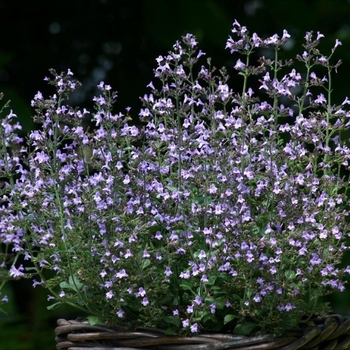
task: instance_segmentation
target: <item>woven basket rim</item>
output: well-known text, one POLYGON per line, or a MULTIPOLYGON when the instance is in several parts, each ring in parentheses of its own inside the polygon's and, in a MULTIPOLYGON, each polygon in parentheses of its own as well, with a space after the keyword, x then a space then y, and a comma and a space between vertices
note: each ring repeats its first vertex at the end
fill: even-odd
POLYGON ((244 336, 222 333, 213 333, 197 334, 192 336, 180 335, 166 335, 164 330, 139 327, 133 330, 128 330, 124 327, 117 325, 91 325, 86 321, 59 319, 55 330, 56 338, 56 348, 60 350, 110 350, 114 349, 123 350, 129 349, 187 350, 226 350, 230 349, 239 350, 286 350, 307 349, 311 350, 336 349, 342 350, 350 349, 350 316, 334 315, 328 315, 322 318, 315 318, 315 326, 296 329, 286 333, 284 336, 276 338, 271 335, 244 336))

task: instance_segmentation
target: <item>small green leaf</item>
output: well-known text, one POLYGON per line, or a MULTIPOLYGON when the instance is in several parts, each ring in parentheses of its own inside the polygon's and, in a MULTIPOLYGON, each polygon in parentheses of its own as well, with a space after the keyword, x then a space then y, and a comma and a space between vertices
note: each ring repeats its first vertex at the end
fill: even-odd
POLYGON ((241 301, 242 299, 242 297, 241 296, 236 294, 232 294, 231 297, 237 300, 241 301))
POLYGON ((217 276, 210 276, 208 280, 207 285, 212 286, 214 286, 217 279, 217 276))
POLYGON ((168 323, 169 324, 176 325, 174 326, 179 327, 181 323, 181 321, 178 317, 172 316, 168 316, 164 318, 164 321, 168 323))
POLYGON ((244 335, 246 336, 251 334, 252 332, 257 326, 255 323, 247 322, 243 323, 237 324, 234 330, 234 333, 238 335, 244 335))
POLYGON ((294 271, 290 270, 286 270, 288 271, 285 271, 285 277, 290 280, 294 279, 296 275, 294 271))
POLYGON ((100 318, 99 318, 96 316, 88 316, 87 319, 90 325, 103 324, 103 323, 100 318))
POLYGON ((47 310, 52 310, 56 308, 61 305, 62 305, 62 302, 59 302, 52 304, 48 306, 47 305, 47 310))
POLYGON ((149 259, 143 259, 141 262, 142 266, 141 267, 142 270, 146 269, 147 267, 151 265, 151 260, 149 259))
POLYGON ((237 318, 237 316, 233 314, 229 314, 225 316, 224 319, 224 325, 225 325, 233 320, 237 318))
POLYGON ((191 285, 189 282, 185 281, 184 282, 180 284, 180 287, 184 290, 192 290, 191 285))
POLYGON ((177 191, 177 187, 167 185, 166 187, 169 191, 173 192, 177 191))
POLYGON ((178 329, 173 327, 169 327, 171 328, 167 328, 165 331, 165 335, 177 335, 177 333, 178 329))
POLYGON ((83 282, 82 284, 79 279, 75 276, 77 275, 74 275, 69 277, 69 283, 74 290, 77 291, 81 290, 83 286, 83 282))
POLYGON ((72 289, 74 290, 70 284, 64 281, 63 282, 59 282, 61 283, 59 284, 62 289, 72 289))

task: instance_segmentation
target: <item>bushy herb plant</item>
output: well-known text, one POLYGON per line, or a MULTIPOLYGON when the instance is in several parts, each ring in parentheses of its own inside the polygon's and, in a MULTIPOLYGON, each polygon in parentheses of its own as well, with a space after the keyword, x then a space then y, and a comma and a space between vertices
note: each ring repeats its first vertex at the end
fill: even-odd
POLYGON ((226 47, 236 58, 230 77, 226 69, 216 70, 198 47, 195 37, 189 34, 173 45, 173 51, 156 59, 155 80, 148 85, 149 93, 142 97, 143 106, 139 112, 140 124, 132 123, 133 110, 115 114, 113 107, 118 95, 102 81, 98 86, 101 95, 94 97, 95 111, 73 108, 68 99, 79 86, 71 71, 60 75, 51 69, 52 78, 46 80, 55 88, 55 93, 47 99, 38 91, 32 102, 35 112, 34 121, 40 126, 24 139, 17 135, 21 128, 14 113, 4 109, 0 130, 0 244, 0 278, 1 286, 10 278, 32 278, 34 287, 41 285, 48 290, 52 308, 63 303, 73 305, 90 316, 90 322, 121 323, 128 326, 140 325, 163 328, 170 334, 219 331, 243 334, 265 333, 282 334, 284 330, 329 311, 328 306, 319 302, 321 297, 334 291, 344 291, 344 273, 349 273, 350 267, 340 268, 349 232, 348 222, 349 148, 344 135, 350 124, 347 98, 339 105, 333 105, 331 79, 341 62, 332 63, 333 52, 341 43, 337 40, 328 57, 317 50, 322 34, 306 33, 303 52, 295 58, 305 69, 300 73, 291 61, 280 61, 279 53, 290 37, 289 32, 263 39, 235 21, 226 47), (252 56, 262 51, 272 56, 253 63, 252 56), (230 81, 242 81, 242 91, 232 92, 230 81), (81 120, 90 117, 93 125, 84 128, 81 120))

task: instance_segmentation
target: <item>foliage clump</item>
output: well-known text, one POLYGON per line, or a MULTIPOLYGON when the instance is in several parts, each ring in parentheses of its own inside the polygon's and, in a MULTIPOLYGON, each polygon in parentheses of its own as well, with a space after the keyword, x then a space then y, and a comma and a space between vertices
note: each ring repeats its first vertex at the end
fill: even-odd
POLYGON ((52 307, 65 303, 75 306, 101 322, 118 323, 164 328, 169 334, 220 331, 244 334, 265 333, 281 334, 284 330, 310 318, 328 313, 328 306, 318 302, 321 296, 344 289, 344 275, 350 268, 340 268, 349 230, 348 223, 349 149, 342 133, 349 128, 348 98, 338 107, 331 101, 331 75, 341 62, 332 65, 331 58, 340 41, 336 42, 329 56, 322 55, 317 47, 323 34, 306 33, 303 53, 296 57, 306 68, 301 74, 293 66, 293 61, 279 61, 279 53, 290 36, 287 31, 263 40, 236 21, 226 45, 233 55, 240 54, 233 69, 243 81, 242 92, 231 91, 227 69, 216 70, 198 47, 195 37, 189 33, 176 43, 171 52, 156 59, 155 82, 148 85, 150 92, 142 97, 143 106, 139 112, 140 124, 131 123, 129 113, 115 113, 112 109, 118 95, 102 81, 98 86, 101 95, 94 97, 95 111, 70 107, 69 97, 79 86, 71 71, 60 74, 51 69, 52 78, 46 80, 57 90, 47 99, 38 91, 32 102, 35 112, 34 121, 41 125, 24 140, 16 134, 21 129, 12 110, 2 119, 0 130, 0 244, 0 285, 10 278, 33 278, 33 287, 40 285, 48 289, 52 307), (252 54, 262 49, 273 56, 251 63, 252 54), (93 125, 84 129, 82 120, 91 117, 93 125), (316 75, 317 69, 326 75, 316 75))

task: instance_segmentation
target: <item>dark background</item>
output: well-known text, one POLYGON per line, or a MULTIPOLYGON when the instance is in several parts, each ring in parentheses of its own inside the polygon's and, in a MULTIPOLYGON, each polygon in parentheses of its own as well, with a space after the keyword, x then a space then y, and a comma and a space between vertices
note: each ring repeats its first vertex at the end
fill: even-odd
MULTIPOLYGON (((224 47, 235 18, 252 33, 256 32, 262 37, 270 36, 286 28, 293 37, 293 41, 287 53, 289 58, 303 52, 301 45, 306 31, 319 31, 327 37, 321 41, 328 54, 337 37, 344 44, 337 50, 336 57, 342 59, 343 63, 334 79, 334 102, 342 102, 345 96, 350 94, 350 2, 346 0, 179 0, 172 1, 158 0, 88 0, 28 1, 0 0, 0 90, 12 101, 11 106, 27 131, 32 127, 30 101, 39 90, 48 95, 51 91, 43 80, 51 67, 59 71, 70 68, 84 85, 75 98, 75 103, 83 107, 89 107, 98 83, 103 80, 119 92, 117 110, 124 112, 126 107, 132 106, 131 115, 137 115, 140 106, 139 97, 147 91, 145 87, 152 79, 152 71, 156 66, 155 58, 171 49, 175 41, 188 32, 195 34, 203 51, 213 58, 214 65, 232 67, 237 60, 224 47)), ((5 350, 55 349, 53 331, 57 317, 77 317, 70 309, 47 312, 45 292, 39 289, 31 290, 30 282, 14 282, 6 291, 11 299, 7 307, 7 315, 0 314, 0 349, 5 350)), ((349 292, 335 294, 329 299, 337 312, 350 315, 349 292)), ((239 82, 231 81, 232 86, 240 86, 239 82)))

